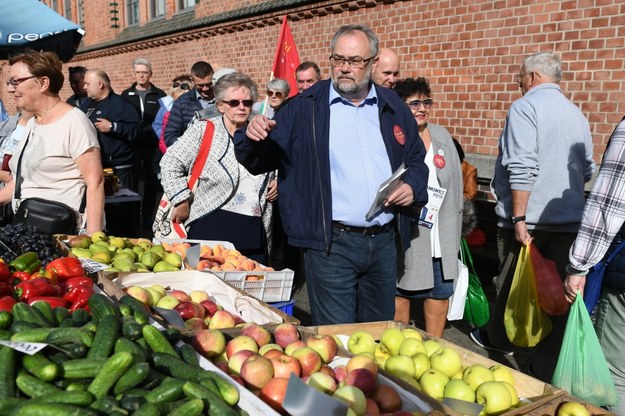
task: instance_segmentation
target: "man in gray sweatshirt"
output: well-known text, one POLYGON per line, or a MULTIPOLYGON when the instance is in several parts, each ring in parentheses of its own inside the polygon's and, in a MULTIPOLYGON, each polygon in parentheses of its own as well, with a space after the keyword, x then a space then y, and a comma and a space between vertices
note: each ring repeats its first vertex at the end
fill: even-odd
MULTIPOLYGON (((516 79, 524 96, 511 105, 499 143, 499 154, 491 187, 497 202, 495 210, 498 217, 498 251, 500 262, 500 272, 495 282, 497 293, 496 305, 487 327, 471 331, 471 338, 482 347, 510 351, 515 347, 508 340, 503 323, 504 311, 521 246, 530 242, 546 258, 555 261, 561 278, 565 278, 569 250, 580 224, 585 202, 583 185, 590 180, 594 169, 592 138, 588 122, 580 109, 566 98, 559 86, 562 73, 559 57, 550 52, 540 52, 526 58, 516 79)), ((536 347, 528 369, 531 374, 547 383, 551 381, 561 346, 567 315, 551 317, 554 329, 536 347)))

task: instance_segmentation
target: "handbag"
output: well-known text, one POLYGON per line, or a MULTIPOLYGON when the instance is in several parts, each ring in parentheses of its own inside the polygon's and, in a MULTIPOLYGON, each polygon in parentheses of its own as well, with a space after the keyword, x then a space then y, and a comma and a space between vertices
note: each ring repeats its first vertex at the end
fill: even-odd
MULTIPOLYGON (((48 200, 41 198, 28 198, 21 201, 21 187, 23 180, 21 173, 22 158, 30 137, 30 134, 26 139, 18 160, 14 195, 18 208, 14 215, 12 222, 14 224, 24 223, 30 226, 34 226, 44 233, 49 234, 76 234, 78 226, 79 215, 73 208, 61 202, 48 200)), ((84 213, 86 202, 86 193, 84 193, 80 208, 80 214, 84 213)))
POLYGON ((454 320, 459 320, 463 319, 469 284, 469 272, 468 268, 461 259, 458 259, 459 272, 459 276, 454 282, 454 290, 452 295, 449 299, 449 306, 447 315, 447 319, 451 321, 454 320))
MULTIPOLYGON (((187 232, 184 224, 172 220, 174 206, 167 195, 163 194, 161 201, 159 203, 152 228, 155 238, 187 238, 187 232)), ((198 180, 207 160, 213 138, 215 127, 213 123, 208 120, 199 151, 193 166, 188 182, 188 186, 193 194, 196 189, 198 180)))
POLYGON ((625 241, 622 241, 608 257, 595 265, 589 272, 586 277, 586 281, 584 289, 583 299, 589 314, 594 310, 600 296, 604 275, 607 267, 616 255, 620 253, 623 248, 625 248, 625 241))
POLYGON ((469 247, 466 239, 462 237, 461 246, 462 258, 467 267, 469 280, 463 318, 473 326, 478 328, 484 326, 489 321, 490 315, 490 308, 488 300, 482 287, 480 279, 475 271, 469 247))

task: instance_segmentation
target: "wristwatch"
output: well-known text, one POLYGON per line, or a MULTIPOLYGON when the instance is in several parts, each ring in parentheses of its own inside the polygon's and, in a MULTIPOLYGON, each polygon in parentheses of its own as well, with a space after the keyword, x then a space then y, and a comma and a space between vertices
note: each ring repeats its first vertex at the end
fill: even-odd
POLYGON ((515 224, 520 223, 518 222, 523 222, 526 220, 526 216, 524 215, 520 216, 511 216, 510 218, 512 223, 515 224))

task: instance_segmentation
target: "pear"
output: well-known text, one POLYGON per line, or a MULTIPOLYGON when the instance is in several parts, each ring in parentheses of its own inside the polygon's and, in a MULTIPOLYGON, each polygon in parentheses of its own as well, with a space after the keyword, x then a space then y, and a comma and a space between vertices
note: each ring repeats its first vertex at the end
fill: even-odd
POLYGON ((179 269, 172 265, 164 261, 160 261, 153 266, 153 271, 156 272, 175 271, 179 270, 179 269))
POLYGON ((105 264, 109 264, 111 260, 110 254, 109 254, 108 250, 103 250, 105 251, 98 251, 92 254, 91 259, 97 262, 105 264))
POLYGON ((91 238, 92 242, 95 243, 102 241, 108 241, 108 237, 107 236, 104 232, 100 231, 99 231, 92 233, 91 238))
POLYGON ((71 249, 70 250, 71 254, 79 258, 90 258, 92 257, 92 253, 89 249, 85 248, 73 248, 71 249))
POLYGON ((91 238, 87 235, 80 235, 74 237, 68 241, 68 245, 72 248, 75 248, 88 249, 89 247, 92 243, 91 238))
POLYGON ((161 260, 160 256, 156 253, 148 251, 141 256, 141 262, 146 265, 149 269, 153 269, 154 266, 161 260))
POLYGON ((169 264, 177 268, 178 269, 180 269, 182 265, 182 257, 177 253, 169 253, 165 256, 164 260, 169 264))
POLYGON ((110 237, 109 242, 109 244, 117 248, 125 248, 126 244, 126 243, 123 238, 119 237, 110 237))
POLYGON ((116 258, 113 263, 113 266, 123 272, 130 272, 135 270, 133 261, 127 258, 116 258))

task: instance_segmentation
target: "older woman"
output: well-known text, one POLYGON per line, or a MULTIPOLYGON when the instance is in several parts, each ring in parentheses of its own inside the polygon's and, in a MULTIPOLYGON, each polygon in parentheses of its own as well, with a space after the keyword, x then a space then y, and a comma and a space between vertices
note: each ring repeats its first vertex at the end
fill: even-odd
MULTIPOLYGON (((62 101, 58 94, 64 82, 62 63, 54 53, 30 51, 13 56, 9 61, 10 69, 7 84, 9 92, 13 94, 16 106, 35 115, 27 123, 24 135, 9 165, 16 181, 17 165, 21 155, 22 162, 19 174, 22 179, 20 200, 13 199, 13 209, 17 210, 21 201, 33 197, 62 202, 79 212, 83 199, 87 201, 84 215, 78 215, 79 221, 77 227, 91 233, 102 230, 104 214, 103 172, 96 130, 81 110, 62 101)), ((0 203, 9 203, 14 190, 14 182, 10 182, 0 193, 0 203)))
POLYGON ((405 254, 404 269, 400 270, 397 285, 396 310, 395 319, 408 323, 410 316, 410 298, 424 299, 425 328, 428 333, 441 337, 445 327, 449 301, 449 297, 453 294, 453 284, 459 273, 458 256, 461 234, 463 198, 462 172, 458 155, 450 135, 444 127, 428 123, 433 102, 430 86, 424 77, 406 79, 397 83, 394 89, 411 109, 418 127, 419 134, 427 151, 425 161, 429 169, 428 189, 436 188, 445 190, 443 201, 437 216, 431 221, 420 221, 413 224, 411 232, 411 246, 405 254))
POLYGON ((290 92, 290 88, 289 84, 285 79, 275 78, 268 82, 266 86, 267 94, 267 102, 258 102, 254 104, 253 110, 257 112, 265 114, 268 118, 272 118, 279 107, 288 97, 290 92))
POLYGON ((253 104, 258 95, 256 84, 246 75, 238 72, 221 77, 214 87, 216 106, 222 116, 194 122, 165 154, 161 161, 162 187, 174 205, 173 220, 185 224, 190 239, 219 240, 231 241, 244 255, 263 263, 266 257, 267 231, 270 227, 271 209, 267 202, 267 186, 271 178, 269 174, 254 176, 238 163, 234 153, 233 136, 235 130, 245 125, 251 113, 253 104), (187 177, 191 171, 200 148, 203 136, 210 122, 214 127, 211 148, 194 193, 188 188, 187 177))

